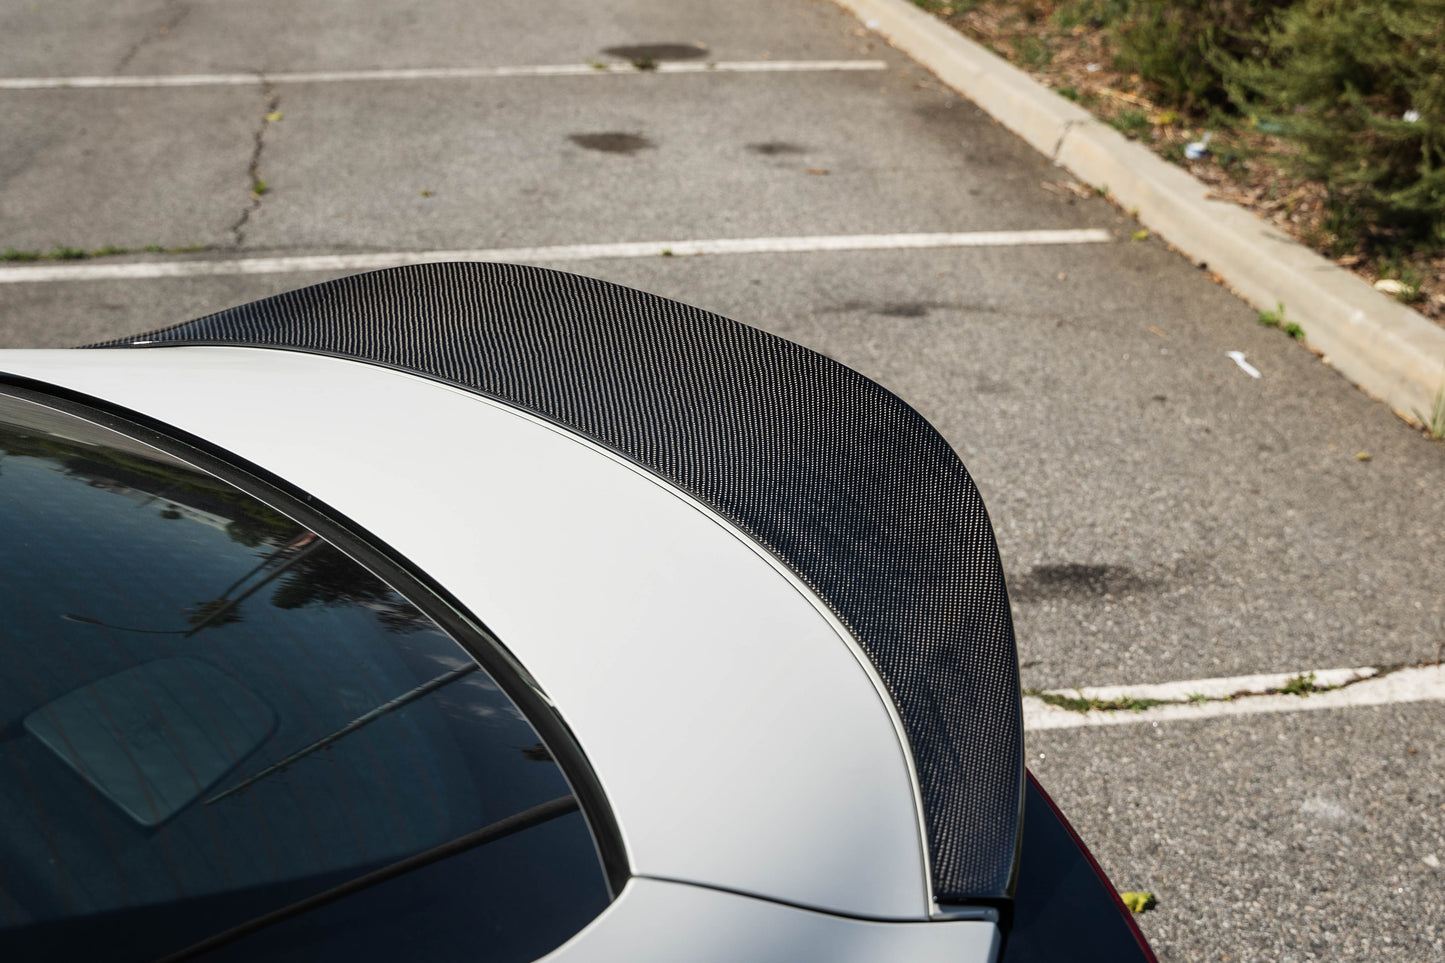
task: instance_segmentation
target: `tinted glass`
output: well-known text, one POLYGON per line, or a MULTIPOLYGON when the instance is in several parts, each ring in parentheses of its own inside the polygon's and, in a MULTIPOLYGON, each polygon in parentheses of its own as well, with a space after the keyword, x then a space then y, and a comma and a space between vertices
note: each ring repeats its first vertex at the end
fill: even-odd
MULTIPOLYGON (((448 843, 543 803, 571 795, 566 780, 532 727, 487 673, 416 607, 317 534, 227 483, 135 440, 27 401, 0 396, 0 879, 0 959, 151 959, 448 843)), ((307 960, 369 956, 389 945, 400 959, 424 947, 437 958, 530 959, 558 945, 606 906, 607 890, 586 824, 576 810, 379 883, 233 943, 222 954, 307 960)))

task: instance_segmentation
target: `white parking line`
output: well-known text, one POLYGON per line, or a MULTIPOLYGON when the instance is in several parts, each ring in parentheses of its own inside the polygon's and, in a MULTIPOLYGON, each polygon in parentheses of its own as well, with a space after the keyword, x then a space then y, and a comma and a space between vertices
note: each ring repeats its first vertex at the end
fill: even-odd
POLYGON ((811 236, 636 242, 519 248, 444 250, 380 253, 121 262, 117 263, 62 263, 0 268, 0 283, 31 283, 97 280, 136 280, 203 276, 358 271, 440 261, 563 262, 605 259, 738 254, 1087 244, 1111 242, 1112 234, 1102 229, 949 233, 811 236))
POLYGON ((1118 700, 1165 700, 1166 704, 1135 710, 1129 708, 1076 710, 1048 703, 1038 696, 1024 696, 1025 730, 1035 730, 1195 720, 1225 716, 1332 709, 1445 700, 1445 666, 1431 665, 1401 669, 1386 673, 1373 667, 1326 670, 1302 673, 1183 681, 1160 685, 1122 686, 1050 691, 1049 695, 1107 702, 1118 700), (1291 680, 1310 677, 1314 687, 1340 686, 1293 695, 1279 693, 1291 680))
POLYGON ((191 87, 329 83, 376 81, 457 80, 527 77, 562 77, 652 73, 675 74, 714 73, 766 73, 876 71, 888 69, 882 60, 824 60, 802 61, 661 62, 643 68, 627 62, 515 66, 382 69, 311 72, 265 72, 136 76, 0 77, 0 90, 191 87))

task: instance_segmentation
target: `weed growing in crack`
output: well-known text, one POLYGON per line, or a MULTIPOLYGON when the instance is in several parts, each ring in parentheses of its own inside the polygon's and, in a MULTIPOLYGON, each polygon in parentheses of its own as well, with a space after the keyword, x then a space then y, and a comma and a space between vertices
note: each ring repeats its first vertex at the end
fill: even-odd
POLYGON ((1279 694, 1306 696, 1315 692, 1323 692, 1338 688, 1338 686, 1322 686, 1317 684, 1315 672, 1297 674, 1289 680, 1275 692, 1279 694))
POLYGON ((232 225, 231 230, 234 246, 239 247, 245 243, 246 229, 250 217, 260 205, 261 199, 271 188, 260 175, 261 159, 265 144, 265 137, 268 127, 280 121, 283 115, 280 108, 280 97, 268 83, 264 91, 264 111, 254 136, 254 145, 247 169, 247 176, 250 183, 249 202, 232 225))
POLYGON ((59 246, 49 252, 30 250, 7 249, 0 253, 0 262, 30 262, 52 260, 80 260, 128 255, 141 253, 172 254, 194 253, 207 250, 209 245, 197 244, 169 247, 157 244, 151 244, 140 248, 128 248, 111 245, 104 245, 96 249, 88 250, 67 246, 59 246))
POLYGON ((1304 329, 1298 324, 1287 320, 1284 306, 1282 302, 1277 302, 1276 309, 1272 311, 1267 310, 1258 312, 1257 320, 1260 325, 1279 329, 1296 340, 1303 340, 1305 336, 1304 329))
POLYGON ((1154 894, 1146 892, 1125 891, 1119 893, 1120 900, 1130 912, 1136 914, 1145 912, 1156 907, 1157 899, 1154 894))
POLYGON ((1048 704, 1071 711, 1085 713, 1092 711, 1114 712, 1119 711, 1140 711, 1160 705, 1168 704, 1168 700, 1143 699, 1128 697, 1105 700, 1081 696, 1072 697, 1056 693, 1035 691, 1029 693, 1048 704))
POLYGON ((1429 436, 1436 440, 1445 440, 1445 384, 1442 384, 1435 396, 1428 417, 1418 409, 1413 410, 1414 415, 1429 436))

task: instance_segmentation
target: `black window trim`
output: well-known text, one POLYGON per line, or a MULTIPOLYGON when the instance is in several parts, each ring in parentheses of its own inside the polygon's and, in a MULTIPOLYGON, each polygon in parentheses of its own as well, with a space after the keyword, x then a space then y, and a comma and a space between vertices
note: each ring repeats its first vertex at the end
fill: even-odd
POLYGON ((579 804, 597 851, 610 899, 616 899, 632 875, 620 829, 597 774, 557 707, 502 641, 448 591, 380 539, 339 512, 266 469, 200 437, 155 418, 93 396, 36 380, 0 372, 0 394, 31 402, 77 417, 137 440, 196 466, 293 518, 383 580, 433 621, 485 669, 526 717, 550 751, 579 804))

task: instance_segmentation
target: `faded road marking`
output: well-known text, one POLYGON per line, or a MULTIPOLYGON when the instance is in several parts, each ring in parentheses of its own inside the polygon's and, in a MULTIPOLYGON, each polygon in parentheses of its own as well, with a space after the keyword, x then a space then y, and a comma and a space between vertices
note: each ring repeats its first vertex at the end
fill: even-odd
POLYGON ((1158 700, 1168 703, 1138 710, 1124 709, 1076 711, 1049 704, 1037 696, 1024 696, 1025 730, 1035 730, 1180 721, 1264 713, 1292 712, 1445 700, 1445 666, 1431 665, 1399 669, 1388 673, 1373 667, 1173 682, 1159 685, 1119 686, 1052 691, 1048 694, 1101 701, 1158 700), (1311 677, 1315 687, 1341 686, 1305 694, 1257 694, 1285 688, 1293 680, 1311 677), (1194 696, 1201 701, 1184 701, 1194 696))
POLYGON ((207 276, 360 271, 442 261, 550 263, 625 258, 677 257, 736 254, 825 252, 874 250, 1062 245, 1110 242, 1113 235, 1101 229, 949 233, 811 236, 636 242, 519 248, 443 250, 381 253, 224 258, 98 263, 64 263, 0 268, 0 283, 31 283, 106 280, 137 280, 207 276))
POLYGON ((616 62, 581 64, 352 70, 309 72, 258 72, 129 76, 118 75, 0 78, 0 90, 67 89, 119 89, 335 83, 379 81, 435 81, 539 77, 566 77, 629 74, 766 73, 881 71, 888 67, 882 60, 820 60, 800 61, 661 62, 645 67, 616 62))

